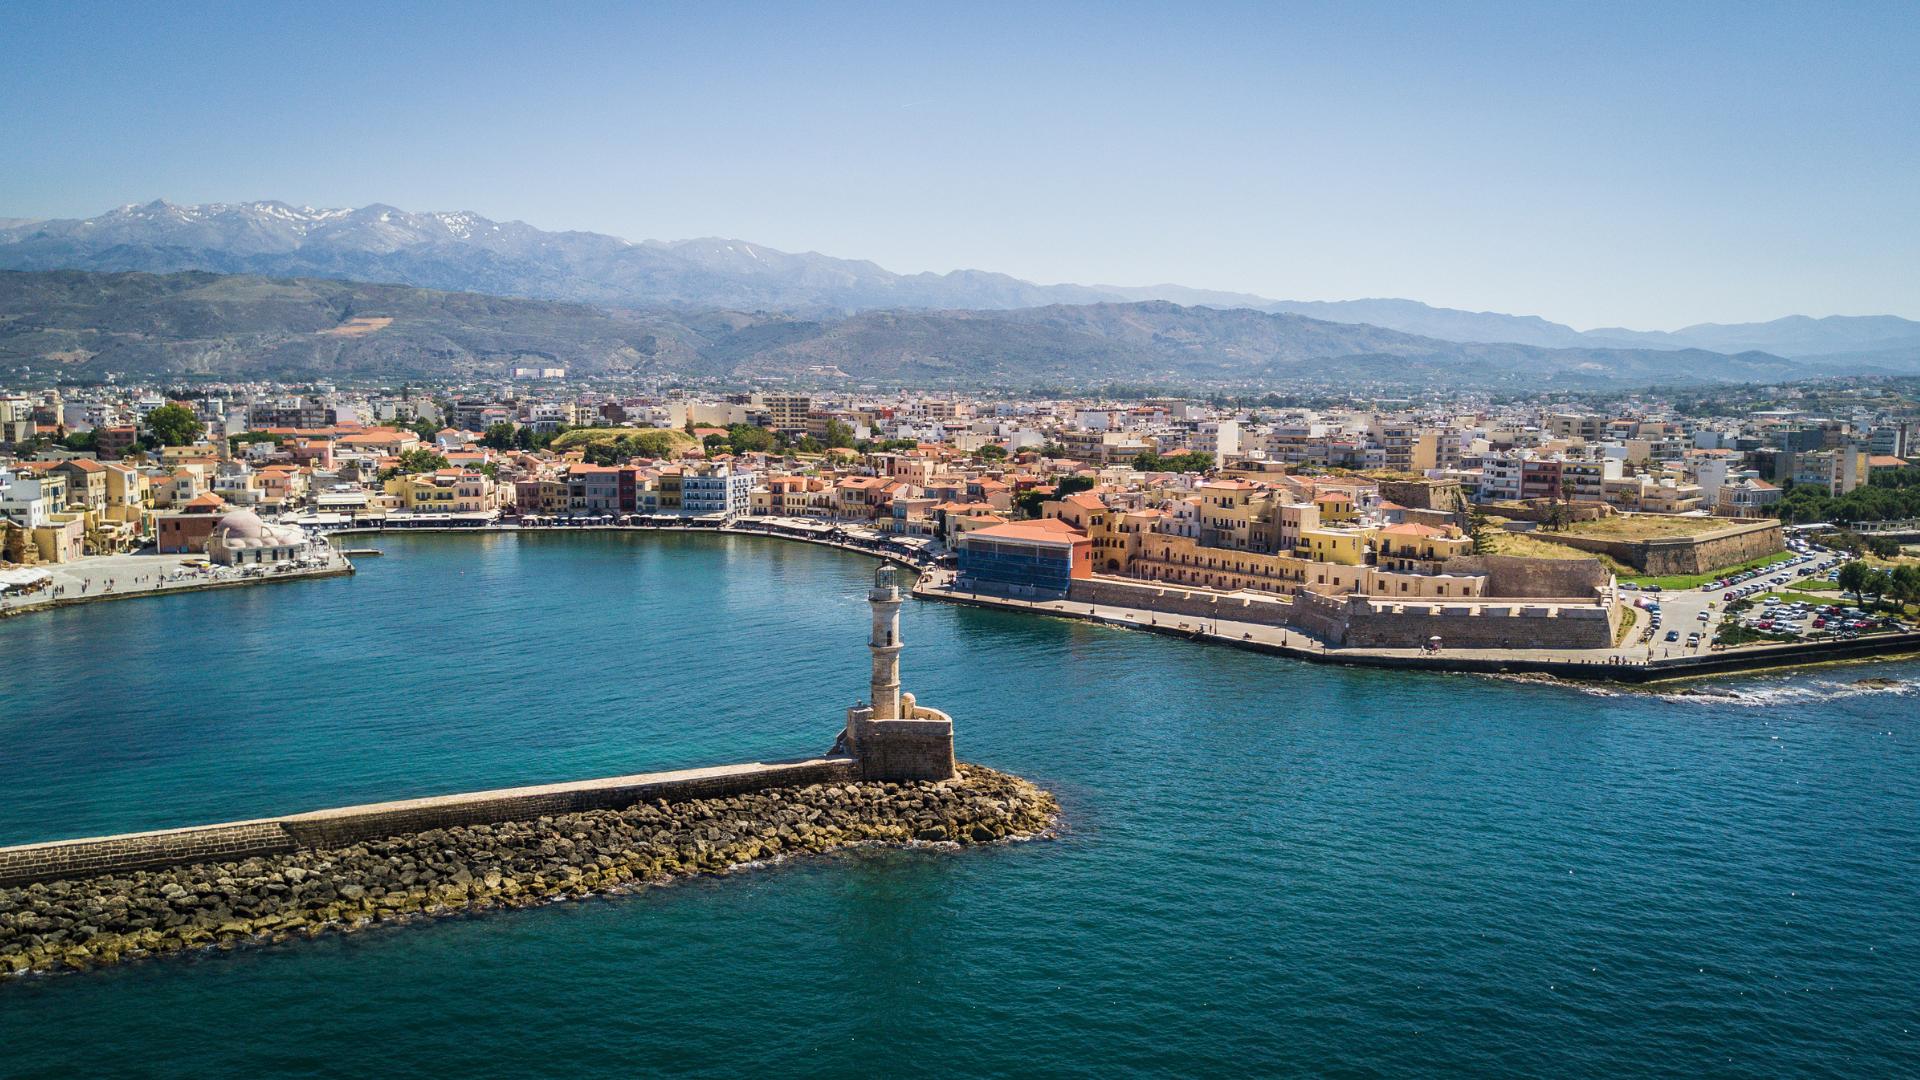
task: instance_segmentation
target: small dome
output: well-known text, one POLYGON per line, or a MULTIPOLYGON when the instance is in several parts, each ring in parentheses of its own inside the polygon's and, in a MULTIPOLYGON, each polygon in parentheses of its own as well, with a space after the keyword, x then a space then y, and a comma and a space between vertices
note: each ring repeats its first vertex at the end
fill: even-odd
POLYGON ((221 518, 216 528, 216 533, 224 539, 256 538, 261 536, 265 528, 264 522, 253 511, 239 510, 228 514, 221 518))

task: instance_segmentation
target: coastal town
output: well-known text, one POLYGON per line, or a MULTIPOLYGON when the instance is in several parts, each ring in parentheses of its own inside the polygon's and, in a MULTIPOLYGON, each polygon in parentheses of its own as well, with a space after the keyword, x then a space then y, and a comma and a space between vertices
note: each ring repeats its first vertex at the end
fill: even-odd
POLYGON ((1870 382, 1773 388, 1736 413, 1649 392, 1602 403, 1456 393, 1370 403, 1154 396, 1076 399, 916 392, 570 387, 561 369, 525 369, 521 386, 386 389, 217 384, 194 389, 44 387, 0 393, 0 605, 10 611, 113 596, 349 572, 345 536, 406 530, 666 528, 754 531, 868 551, 920 566, 917 596, 1197 631, 1231 624, 1240 640, 1284 646, 1436 652, 1550 650, 1587 664, 1640 662, 1732 645, 1904 631, 1916 595, 1912 544, 1920 535, 1920 414, 1910 388, 1870 382), (1754 573, 1790 597, 1760 608, 1736 591, 1754 573))

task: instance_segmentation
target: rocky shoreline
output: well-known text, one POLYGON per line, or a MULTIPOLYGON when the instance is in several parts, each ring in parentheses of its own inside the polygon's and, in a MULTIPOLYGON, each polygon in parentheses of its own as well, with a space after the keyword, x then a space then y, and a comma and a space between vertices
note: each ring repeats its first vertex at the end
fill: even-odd
POLYGON ((940 842, 970 844, 1036 836, 1048 829, 1059 810, 1052 796, 1018 777, 963 764, 955 781, 895 783, 868 782, 767 789, 735 797, 644 803, 622 810, 591 811, 523 821, 434 830, 332 849, 0 889, 0 976, 85 969, 186 950, 306 936, 421 915, 533 905, 698 874, 722 872, 744 863, 865 843, 940 842))

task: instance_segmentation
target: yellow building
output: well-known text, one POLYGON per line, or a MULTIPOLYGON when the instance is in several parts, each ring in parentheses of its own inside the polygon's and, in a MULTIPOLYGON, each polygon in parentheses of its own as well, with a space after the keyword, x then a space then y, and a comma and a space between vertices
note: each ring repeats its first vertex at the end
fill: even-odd
POLYGON ((1375 533, 1376 564, 1380 569, 1423 574, 1438 574, 1446 560, 1472 554, 1473 540, 1455 527, 1439 528, 1409 523, 1384 528, 1375 533))
POLYGON ((399 497, 402 509, 421 512, 452 513, 483 512, 499 508, 494 482, 484 474, 451 469, 434 472, 395 477, 384 484, 386 494, 399 497))
POLYGON ((1336 524, 1353 521, 1357 518, 1353 495, 1342 493, 1330 493, 1317 496, 1314 501, 1319 510, 1320 521, 1324 524, 1336 524))
POLYGON ((1365 529, 1336 529, 1335 528, 1301 529, 1300 543, 1294 550, 1295 556, 1314 562, 1353 566, 1365 565, 1373 530, 1365 529))

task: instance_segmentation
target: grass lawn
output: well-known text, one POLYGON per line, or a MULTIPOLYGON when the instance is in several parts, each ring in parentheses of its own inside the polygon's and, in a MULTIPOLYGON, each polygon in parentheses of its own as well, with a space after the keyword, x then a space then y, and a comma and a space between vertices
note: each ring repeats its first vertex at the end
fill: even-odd
POLYGON ((555 438, 550 448, 557 453, 594 443, 612 443, 624 438, 657 431, 669 437, 674 453, 696 444, 696 440, 681 429, 665 429, 604 427, 600 428, 581 428, 563 433, 555 438))
MULTIPOLYGON (((1790 590, 1777 595, 1785 602, 1802 602, 1819 606, 1837 605, 1842 606, 1856 606, 1857 602, 1852 593, 1817 595, 1798 591, 1790 590)), ((1916 608, 1912 605, 1899 605, 1892 601, 1883 601, 1881 605, 1864 609, 1873 614, 1893 614, 1905 617, 1916 608)))
POLYGON ((1794 553, 1784 551, 1735 567, 1730 567, 1699 575, 1655 577, 1633 576, 1631 570, 1621 577, 1623 582, 1630 581, 1643 587, 1657 584, 1665 590, 1679 590, 1696 589, 1705 584, 1750 570, 1765 567, 1797 557, 1794 553))
POLYGON ((1638 620, 1640 610, 1630 605, 1623 605, 1623 616, 1614 643, 1615 648, 1621 647, 1629 638, 1638 620))
POLYGON ((1494 536, 1495 553, 1517 557, 1561 560, 1595 558, 1599 560, 1608 572, 1622 577, 1633 572, 1632 568, 1619 563, 1606 555, 1587 552, 1570 547, 1536 539, 1525 533, 1496 532, 1494 536))
POLYGON ((1742 523, 1728 518, 1702 517, 1685 517, 1651 514, 1618 514, 1596 521, 1571 524, 1566 530, 1570 535, 1625 541, 1697 535, 1726 529, 1742 523))
POLYGON ((1785 602, 1802 602, 1819 606, 1842 605, 1851 604, 1853 600, 1833 595, 1819 595, 1793 590, 1779 594, 1785 602))

